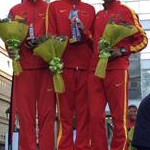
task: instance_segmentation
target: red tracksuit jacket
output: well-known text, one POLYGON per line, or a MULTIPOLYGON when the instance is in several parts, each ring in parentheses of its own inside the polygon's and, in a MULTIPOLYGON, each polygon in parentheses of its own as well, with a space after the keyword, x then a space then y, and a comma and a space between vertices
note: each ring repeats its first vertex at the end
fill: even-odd
MULTIPOLYGON (((26 22, 29 26, 32 22, 33 24, 33 25, 35 37, 38 37, 44 34, 45 34, 46 30, 47 29, 43 28, 45 25, 45 14, 48 4, 45 2, 41 0, 39 0, 35 3, 33 3, 29 0, 24 0, 23 3, 21 3, 13 7, 10 11, 9 16, 13 18, 20 19, 25 19, 26 22), (33 6, 37 5, 36 6, 36 7, 33 6)), ((23 42, 23 44, 20 47, 20 52, 19 52, 21 57, 20 62, 23 69, 29 69, 39 68, 47 65, 46 64, 40 57, 34 56, 32 50, 25 47, 23 42)))
MULTIPOLYGON (((51 3, 50 7, 50 11, 51 11, 49 19, 50 19, 50 32, 55 35, 64 35, 69 37, 70 39, 71 37, 71 23, 69 19, 69 14, 72 9, 73 11, 73 5, 71 1, 72 0, 59 0, 61 1, 56 1, 51 3)), ((69 44, 63 55, 63 60, 65 67, 70 68, 78 67, 82 69, 88 69, 89 64, 89 60, 91 56, 92 52, 91 48, 88 46, 87 41, 85 41, 81 43, 83 44, 79 44, 73 45, 69 44)), ((91 6, 78 0, 77 4, 76 5, 76 9, 79 10, 78 15, 79 15, 79 19, 83 22, 86 32, 86 36, 89 37, 91 37, 92 29, 93 28, 92 23, 94 19, 95 15, 95 12, 94 7, 91 6)))
POLYGON ((125 47, 128 52, 127 56, 116 58, 108 63, 107 70, 118 69, 127 69, 129 66, 129 57, 130 53, 135 53, 140 51, 147 46, 147 39, 145 34, 139 23, 138 17, 137 16, 134 11, 128 8, 124 5, 123 5, 118 1, 114 0, 109 6, 104 6, 104 10, 98 12, 96 16, 94 30, 95 28, 94 39, 94 52, 91 65, 90 68, 90 70, 95 70, 99 57, 98 58, 99 53, 98 46, 98 42, 102 36, 103 33, 106 25, 109 19, 117 15, 121 18, 126 22, 130 24, 135 26, 138 30, 138 31, 139 32, 134 35, 125 39, 124 39, 116 45, 114 46, 117 47, 125 47))

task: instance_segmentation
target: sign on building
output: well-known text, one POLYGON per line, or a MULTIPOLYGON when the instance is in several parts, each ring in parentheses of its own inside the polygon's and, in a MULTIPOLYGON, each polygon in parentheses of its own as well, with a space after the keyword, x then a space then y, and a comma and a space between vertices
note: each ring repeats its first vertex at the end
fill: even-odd
POLYGON ((130 62, 129 77, 129 99, 141 99, 141 68, 140 57, 140 53, 136 54, 134 54, 130 56, 130 62))

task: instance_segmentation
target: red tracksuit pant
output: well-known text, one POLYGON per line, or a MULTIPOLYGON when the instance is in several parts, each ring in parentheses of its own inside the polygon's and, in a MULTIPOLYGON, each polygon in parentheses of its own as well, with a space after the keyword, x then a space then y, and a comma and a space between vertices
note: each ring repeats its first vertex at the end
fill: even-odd
POLYGON ((52 75, 51 75, 49 70, 44 68, 45 69, 29 70, 24 70, 20 75, 15 77, 14 87, 18 90, 14 91, 18 94, 16 94, 17 109, 19 120, 20 127, 19 138, 19 150, 37 150, 36 131, 36 109, 38 114, 39 130, 39 135, 38 133, 39 141, 39 149, 42 150, 53 150, 54 146, 54 129, 55 109, 54 92, 53 88, 52 75))
POLYGON ((92 144, 93 150, 108 150, 108 146, 107 141, 105 126, 105 109, 107 102, 109 106, 114 128, 113 129, 113 135, 111 143, 111 150, 127 150, 126 144, 127 140, 126 118, 127 113, 128 97, 128 71, 126 70, 109 70, 111 71, 107 71, 107 74, 105 79, 103 80, 99 78, 94 75, 94 72, 90 72, 88 80, 88 86, 90 114, 90 120, 91 134, 92 144))
POLYGON ((58 138, 58 150, 89 150, 89 136, 88 111, 87 92, 87 71, 83 70, 69 69, 64 69, 63 76, 65 83, 65 93, 61 94, 59 98, 59 104, 60 120, 58 138), (76 132, 77 138, 76 136, 75 144, 73 144, 73 117, 74 113, 76 116, 76 132))

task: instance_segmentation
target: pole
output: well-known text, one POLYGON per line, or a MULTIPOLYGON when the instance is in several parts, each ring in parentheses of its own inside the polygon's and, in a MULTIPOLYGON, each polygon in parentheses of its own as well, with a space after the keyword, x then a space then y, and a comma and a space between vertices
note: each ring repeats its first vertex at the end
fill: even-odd
POLYGON ((11 92, 10 103, 10 107, 9 118, 9 122, 8 135, 8 150, 12 150, 12 119, 13 115, 12 117, 13 113, 12 115, 13 110, 12 112, 13 106, 13 86, 14 78, 14 74, 12 77, 12 83, 11 92))

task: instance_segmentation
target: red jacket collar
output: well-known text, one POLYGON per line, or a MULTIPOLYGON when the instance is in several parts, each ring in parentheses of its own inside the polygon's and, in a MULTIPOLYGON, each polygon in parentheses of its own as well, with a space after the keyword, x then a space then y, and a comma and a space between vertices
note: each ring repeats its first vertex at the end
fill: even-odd
POLYGON ((112 2, 108 3, 103 3, 104 10, 105 8, 106 10, 112 8, 116 3, 120 3, 120 1, 113 0, 112 2))
MULTIPOLYGON (((64 0, 71 4, 73 4, 72 0, 64 0)), ((81 1, 82 0, 78 0, 76 4, 80 3, 81 1)))

